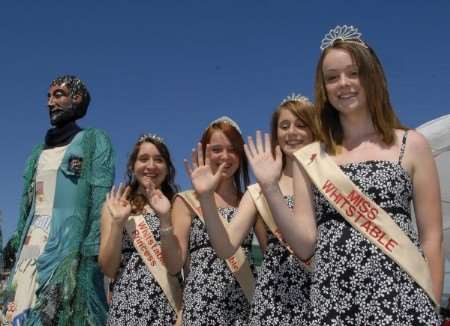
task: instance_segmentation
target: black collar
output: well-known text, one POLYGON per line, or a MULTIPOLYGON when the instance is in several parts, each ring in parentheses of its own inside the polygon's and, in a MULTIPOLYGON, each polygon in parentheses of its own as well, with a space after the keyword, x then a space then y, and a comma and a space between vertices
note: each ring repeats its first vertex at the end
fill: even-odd
POLYGON ((76 134, 82 130, 82 129, 78 127, 74 121, 67 124, 62 127, 55 127, 48 130, 46 134, 45 139, 46 148, 51 148, 55 147, 62 146, 69 144, 76 134))

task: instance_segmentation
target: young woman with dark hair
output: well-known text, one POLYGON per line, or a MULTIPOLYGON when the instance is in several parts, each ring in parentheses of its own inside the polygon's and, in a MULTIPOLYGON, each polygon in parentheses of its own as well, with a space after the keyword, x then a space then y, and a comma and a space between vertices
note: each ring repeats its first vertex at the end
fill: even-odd
POLYGON ((134 147, 128 161, 125 186, 120 185, 117 189, 113 189, 108 196, 102 213, 101 239, 99 263, 104 273, 113 280, 112 298, 107 325, 174 325, 181 308, 181 291, 179 279, 170 276, 165 268, 159 245, 160 237, 160 220, 170 213, 170 202, 177 190, 174 180, 175 172, 167 146, 158 135, 147 134, 140 137, 134 147))

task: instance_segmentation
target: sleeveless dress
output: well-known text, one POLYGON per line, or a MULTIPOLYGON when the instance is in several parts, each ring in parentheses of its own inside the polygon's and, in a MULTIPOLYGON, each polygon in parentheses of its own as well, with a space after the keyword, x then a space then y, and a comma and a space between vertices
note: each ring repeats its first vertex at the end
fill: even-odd
MULTIPOLYGON (((166 326, 173 325, 176 320, 176 315, 161 288, 153 276, 136 250, 127 232, 124 231, 122 243, 122 256, 118 274, 113 284, 113 289, 112 302, 110 307, 107 325, 115 326, 120 325, 128 326, 137 325, 156 325, 166 326)), ((145 215, 145 219, 157 242, 160 243, 159 224, 159 217, 153 212, 145 215)))
MULTIPOLYGON (((310 318, 311 325, 362 325, 422 326, 440 325, 439 318, 433 307, 432 302, 421 288, 413 281, 411 277, 359 232, 352 227, 328 202, 313 186, 318 227, 318 236, 315 255, 316 267, 311 286, 311 302, 312 306, 310 318)), ((413 193, 412 182, 408 174, 401 165, 406 139, 405 132, 398 161, 369 161, 345 164, 340 167, 362 191, 388 213, 415 245, 420 248, 418 235, 411 220, 410 205, 413 193)))
MULTIPOLYGON (((189 271, 185 281, 185 286, 183 296, 184 307, 183 308, 183 324, 188 326, 199 325, 208 325, 215 326, 222 325, 226 326, 233 325, 247 325, 250 306, 234 276, 229 269, 225 261, 217 256, 210 243, 205 224, 195 215, 192 220, 189 244, 190 261, 189 262, 189 271)), ((253 233, 250 233, 243 243, 242 246, 249 260, 250 265, 253 271, 253 263, 250 256, 251 245, 253 233)), ((219 208, 219 215, 228 220, 232 219, 237 210, 234 208, 219 208)))
MULTIPOLYGON (((266 325, 304 325, 309 302, 310 273, 303 268, 297 257, 291 254, 272 232, 268 232, 268 244, 264 254, 263 262, 259 270, 255 289, 255 293, 251 308, 250 320, 249 324, 253 326, 266 325)), ((293 196, 286 196, 285 198, 290 209, 294 207, 293 196)))

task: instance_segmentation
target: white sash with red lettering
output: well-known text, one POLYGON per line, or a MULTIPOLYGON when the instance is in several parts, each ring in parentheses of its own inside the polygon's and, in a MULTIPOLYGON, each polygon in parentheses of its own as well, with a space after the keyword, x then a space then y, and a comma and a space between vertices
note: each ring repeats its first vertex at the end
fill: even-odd
MULTIPOLYGON (((238 282, 240 286, 243 291, 245 296, 249 303, 252 301, 255 285, 255 281, 246 256, 241 246, 233 255, 225 260, 229 268, 238 282)), ((200 202, 198 200, 194 191, 190 190, 191 191, 185 191, 177 194, 178 197, 179 195, 200 219, 204 224, 205 222, 201 212, 200 202)))
POLYGON ((418 249, 386 212, 365 195, 361 191, 342 171, 326 152, 319 142, 315 142, 295 152, 294 155, 303 167, 315 185, 319 190, 343 217, 357 230, 380 249, 415 280, 418 285, 423 289, 438 307, 438 303, 433 291, 430 272, 428 264, 418 249))
POLYGON ((152 274, 166 296, 170 304, 179 317, 180 316, 182 307, 182 292, 180 284, 178 280, 175 276, 170 275, 164 264, 160 246, 156 241, 151 230, 148 225, 143 215, 136 215, 129 217, 125 227, 135 247, 148 269, 152 274))
MULTIPOLYGON (((262 218, 264 222, 272 233, 276 236, 280 243, 284 245, 291 254, 293 254, 292 250, 289 246, 284 240, 282 236, 281 232, 275 222, 272 214, 266 199, 261 190, 261 189, 258 183, 252 185, 247 188, 257 209, 259 214, 262 218)), ((314 264, 313 261, 313 257, 305 261, 299 260, 301 264, 307 271, 312 272, 314 264)))

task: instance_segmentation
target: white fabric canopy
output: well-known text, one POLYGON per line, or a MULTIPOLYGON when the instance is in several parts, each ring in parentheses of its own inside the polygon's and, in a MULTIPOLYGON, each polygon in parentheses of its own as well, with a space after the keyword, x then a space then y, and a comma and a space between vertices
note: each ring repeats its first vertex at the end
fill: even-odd
POLYGON ((443 221, 444 236, 445 256, 445 273, 444 286, 442 298, 442 305, 447 306, 450 295, 450 115, 445 115, 419 126, 416 130, 425 136, 429 142, 432 149, 433 155, 436 162, 440 180, 443 221))

